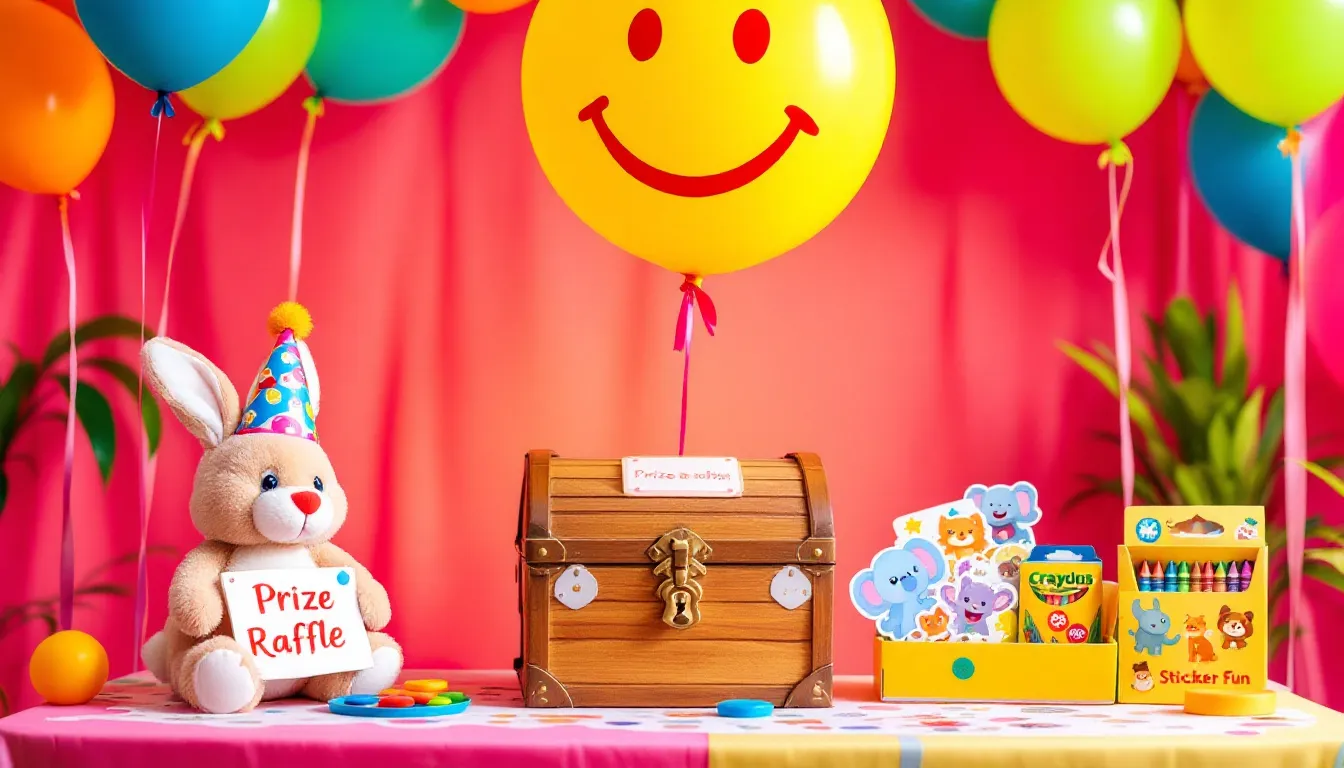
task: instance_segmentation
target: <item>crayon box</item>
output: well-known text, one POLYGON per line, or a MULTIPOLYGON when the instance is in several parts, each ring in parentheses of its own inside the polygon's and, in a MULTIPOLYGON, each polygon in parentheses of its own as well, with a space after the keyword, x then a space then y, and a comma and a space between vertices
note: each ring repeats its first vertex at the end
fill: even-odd
POLYGON ((1102 563, 1091 546, 1038 546, 1022 564, 1020 572, 1020 609, 1018 641, 1026 643, 1102 643, 1102 563))
POLYGON ((1122 703, 1181 704, 1188 687, 1211 687, 1239 691, 1258 691, 1266 687, 1270 628, 1267 607, 1268 554, 1266 549, 1264 508, 1248 506, 1131 507, 1126 510, 1124 544, 1119 547, 1117 573, 1119 586, 1118 627, 1119 659, 1118 700, 1122 703))

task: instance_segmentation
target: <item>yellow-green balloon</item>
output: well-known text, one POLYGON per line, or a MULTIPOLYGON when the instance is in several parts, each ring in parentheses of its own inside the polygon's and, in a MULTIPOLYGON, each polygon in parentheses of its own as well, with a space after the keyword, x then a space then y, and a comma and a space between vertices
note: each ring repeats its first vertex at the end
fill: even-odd
POLYGON ((223 69, 205 81, 178 94, 189 107, 204 117, 225 120, 235 119, 260 110, 282 95, 302 73, 315 47, 321 19, 320 0, 271 0, 266 15, 260 27, 244 50, 223 69))
POLYGON ((1010 105, 1033 126, 1056 139, 1079 144, 1099 144, 1117 142, 1140 126, 1156 110, 1173 81, 1182 46, 1181 17, 1173 0, 997 0, 990 20, 988 44, 991 63, 997 83, 1010 105))
POLYGON ((1291 128, 1319 114, 1344 95, 1344 4, 1338 0, 1186 0, 1184 8, 1186 31, 1192 53, 1210 84, 1233 105, 1260 121, 1291 128))

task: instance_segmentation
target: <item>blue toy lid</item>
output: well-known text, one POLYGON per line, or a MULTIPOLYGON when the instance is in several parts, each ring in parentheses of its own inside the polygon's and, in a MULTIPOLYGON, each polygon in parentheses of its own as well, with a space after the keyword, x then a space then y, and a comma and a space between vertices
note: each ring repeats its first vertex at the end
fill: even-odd
POLYGON ((717 712, 719 716, 733 718, 753 718, 766 717, 772 714, 774 707, 772 703, 762 700, 740 699, 720 701, 717 706, 717 712))
POLYGON ((1101 563, 1100 559, 1091 545, 1038 545, 1033 548, 1026 561, 1032 563, 1050 563, 1054 562, 1067 563, 1101 563))

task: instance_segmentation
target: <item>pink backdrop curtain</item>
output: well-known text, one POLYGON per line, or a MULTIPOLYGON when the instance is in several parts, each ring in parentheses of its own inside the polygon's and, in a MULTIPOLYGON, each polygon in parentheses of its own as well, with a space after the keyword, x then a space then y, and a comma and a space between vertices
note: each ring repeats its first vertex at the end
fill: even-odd
MULTIPOLYGON (((311 343, 325 387, 320 429, 350 498, 350 518, 336 539, 387 584, 394 603, 393 631, 413 665, 507 668, 518 649, 513 539, 522 454, 531 447, 600 457, 676 450, 680 357, 669 349, 681 278, 621 253, 585 228, 554 195, 529 149, 518 93, 519 62, 529 11, 473 19, 457 57, 434 84, 410 98, 377 109, 330 105, 313 148, 301 297, 317 320, 311 343)), ((1055 342, 1111 341, 1110 288, 1095 266, 1107 227, 1106 176, 1095 168, 1096 149, 1066 146, 1039 135, 1012 113, 994 86, 984 47, 937 34, 897 0, 888 0, 899 52, 897 108, 885 149, 863 192, 825 233, 785 258, 708 283, 721 312, 719 335, 696 342, 688 452, 756 457, 819 451, 829 472, 839 534, 841 583, 889 540, 892 516, 958 496, 967 485, 1030 479, 1041 491, 1048 517, 1038 530, 1048 542, 1094 544, 1109 559, 1121 537, 1120 503, 1104 498, 1063 516, 1058 506, 1079 487, 1078 473, 1119 471, 1115 449, 1088 438, 1089 430, 1114 428, 1115 401, 1057 351, 1055 342)), ((205 146, 174 277, 172 336, 210 355, 243 388, 267 350, 266 312, 285 296, 292 179, 306 91, 298 86, 270 110, 230 125, 226 140, 205 146)), ((151 95, 121 81, 113 145, 72 211, 80 274, 81 317, 138 310, 139 213, 153 137, 151 95)), ((0 189, 0 334, 33 356, 64 323, 65 287, 54 202, 0 189)), ((1122 240, 1135 311, 1159 309, 1176 289, 1178 154, 1175 97, 1131 141, 1138 167, 1122 240)), ((0 518, 0 606, 57 591, 61 429, 49 421, 33 429, 14 450, 37 459, 33 468, 12 461, 10 502, 0 518)), ((1193 203, 1191 285, 1199 303, 1219 302, 1234 279, 1245 293, 1253 382, 1281 381, 1285 283, 1279 265, 1219 234, 1193 203)), ((78 571, 135 549, 138 540, 132 409, 119 397, 120 448, 112 482, 103 489, 86 440, 78 444, 76 502, 78 571)), ((185 511, 198 446, 172 421, 163 442, 149 541, 185 551, 199 541, 185 511)), ((157 314, 168 232, 191 116, 184 110, 166 126, 149 271, 151 319, 157 314)), ((76 625, 106 643, 115 675, 131 667, 132 601, 111 598, 76 613, 76 625)), ((870 627, 841 598, 836 611, 837 671, 868 672, 870 627)), ((35 624, 0 641, 0 680, 29 704, 25 660, 43 631, 35 624)), ((1344 410, 1311 349, 1310 408, 1313 435, 1339 429, 1344 410)), ((173 559, 151 565, 150 627, 161 626, 173 559)), ((1308 586, 1327 637, 1339 597, 1308 586)), ((1331 511, 1329 493, 1313 487, 1313 512, 1331 511)), ((1344 661, 1326 656, 1327 675, 1338 681, 1344 661)), ((133 585, 133 565, 116 574, 133 585)), ((133 344, 112 349, 130 360, 133 344)))

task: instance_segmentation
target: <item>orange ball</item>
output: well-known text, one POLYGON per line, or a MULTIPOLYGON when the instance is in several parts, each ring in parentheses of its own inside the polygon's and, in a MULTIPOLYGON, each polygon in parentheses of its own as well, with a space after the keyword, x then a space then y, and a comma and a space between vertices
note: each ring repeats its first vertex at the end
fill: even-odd
POLYGON ((34 688, 49 704, 72 705, 88 703, 101 691, 108 678, 109 666, 106 651, 94 637, 75 629, 55 633, 43 640, 34 651, 29 664, 30 679, 34 688))
POLYGON ((520 7, 531 0, 448 0, 463 11, 479 14, 493 14, 508 11, 520 7))

